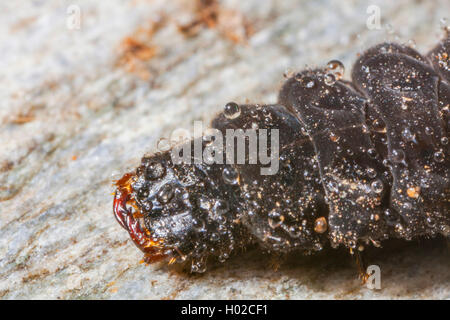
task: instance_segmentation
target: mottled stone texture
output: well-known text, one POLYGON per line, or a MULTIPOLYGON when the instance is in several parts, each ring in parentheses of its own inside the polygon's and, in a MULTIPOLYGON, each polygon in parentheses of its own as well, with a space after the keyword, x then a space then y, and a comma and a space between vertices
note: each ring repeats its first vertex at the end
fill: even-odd
POLYGON ((450 1, 226 1, 216 6, 197 8, 192 0, 74 1, 49 1, 1 1, 0 11, 0 298, 67 299, 117 298, 124 299, 222 298, 303 299, 339 298, 450 298, 450 255, 443 242, 397 243, 384 251, 372 250, 369 262, 381 266, 383 290, 373 291, 360 285, 355 267, 345 251, 325 251, 314 257, 292 256, 276 271, 269 267, 270 258, 253 249, 220 265, 212 265, 206 274, 191 276, 164 265, 147 266, 140 263, 141 254, 112 216, 112 180, 136 166, 144 153, 155 151, 158 139, 178 128, 189 128, 194 120, 208 120, 229 101, 274 103, 286 69, 297 70, 309 66, 322 66, 330 59, 340 59, 347 67, 346 76, 359 51, 386 39, 404 42, 414 38, 418 51, 425 52, 437 43, 441 33, 438 22, 450 9, 450 1), (369 30, 366 26, 368 5, 379 5, 381 16, 381 30, 369 30), (81 29, 67 29, 67 8, 76 4, 81 10, 81 29))

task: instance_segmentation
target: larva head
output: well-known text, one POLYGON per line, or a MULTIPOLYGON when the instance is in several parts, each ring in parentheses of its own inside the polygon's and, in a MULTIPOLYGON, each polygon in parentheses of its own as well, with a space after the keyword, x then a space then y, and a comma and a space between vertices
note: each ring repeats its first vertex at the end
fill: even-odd
POLYGON ((242 235, 243 229, 240 225, 237 201, 231 186, 226 186, 216 183, 223 166, 215 165, 207 167, 199 164, 186 164, 174 165, 171 160, 170 153, 166 152, 143 158, 141 164, 134 173, 125 175, 117 184, 118 188, 116 192, 114 210, 116 217, 121 225, 129 232, 133 241, 145 254, 146 261, 150 263, 161 260, 166 260, 170 263, 188 261, 192 261, 192 272, 201 272, 205 270, 206 257, 215 256, 221 260, 225 260, 236 247, 243 246, 248 237, 242 235))

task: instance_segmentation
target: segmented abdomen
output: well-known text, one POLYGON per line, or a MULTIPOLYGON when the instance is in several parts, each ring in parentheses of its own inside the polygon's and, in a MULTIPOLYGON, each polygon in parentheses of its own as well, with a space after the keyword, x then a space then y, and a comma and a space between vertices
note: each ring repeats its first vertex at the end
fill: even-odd
POLYGON ((306 71, 287 81, 280 93, 280 102, 296 115, 307 128, 316 152, 323 184, 330 210, 329 214, 330 238, 333 244, 343 243, 350 247, 354 246, 358 240, 381 240, 390 236, 408 239, 421 235, 432 236, 438 233, 449 235, 449 177, 448 112, 449 102, 448 67, 442 56, 449 48, 449 40, 442 43, 428 55, 435 70, 428 64, 426 59, 412 49, 393 44, 381 44, 367 51, 356 63, 352 73, 353 85, 338 81, 331 86, 326 84, 325 74, 320 70, 306 71))
MULTIPOLYGON (((272 129, 279 129, 279 169, 274 175, 261 175, 262 164, 249 164, 249 158, 242 164, 174 164, 168 152, 143 158, 141 166, 120 183, 115 199, 116 217, 134 238, 148 244, 144 247, 137 241, 138 246, 152 258, 169 257, 179 262, 191 257, 196 272, 210 254, 221 259, 237 248, 244 247, 255 240, 268 250, 282 252, 300 249, 309 251, 319 250, 329 241, 334 247, 342 244, 350 248, 391 238, 410 239, 421 236, 450 235, 450 172, 449 137, 450 71, 449 66, 450 38, 446 38, 425 57, 410 48, 394 44, 381 44, 365 52, 354 65, 351 82, 336 80, 328 70, 306 70, 288 79, 280 91, 278 105, 229 105, 227 110, 213 120, 212 125, 225 136, 228 129, 267 129, 270 137, 272 129), (139 217, 141 222, 139 228, 131 230, 139 217), (139 237, 132 233, 139 229, 139 237)), ((200 139, 200 144, 204 150, 206 142, 200 139)))

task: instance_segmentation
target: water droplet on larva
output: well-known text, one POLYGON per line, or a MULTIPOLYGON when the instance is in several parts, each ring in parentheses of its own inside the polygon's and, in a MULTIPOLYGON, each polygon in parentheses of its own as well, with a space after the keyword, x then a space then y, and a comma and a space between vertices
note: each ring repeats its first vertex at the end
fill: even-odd
POLYGON ((227 119, 233 119, 237 118, 240 114, 241 112, 240 108, 238 104, 234 102, 230 102, 226 104, 224 108, 224 114, 227 119))
POLYGON ((171 148, 169 139, 162 137, 164 138, 160 138, 157 143, 157 149, 162 152, 168 151, 171 148))
POLYGON ((373 148, 371 148, 367 150, 367 152, 369 156, 369 157, 374 158, 376 158, 377 154, 376 150, 373 148))
POLYGON ((389 208, 384 211, 384 215, 386 219, 389 223, 392 223, 398 221, 398 217, 396 213, 391 208, 390 210, 389 208))
POLYGON ((371 188, 373 192, 377 193, 381 193, 383 191, 384 187, 383 183, 379 178, 371 183, 371 188))
POLYGON ((285 218, 277 209, 273 209, 268 215, 268 220, 269 226, 273 229, 277 228, 283 224, 285 218))
POLYGON ((239 173, 232 167, 225 167, 222 172, 222 176, 225 183, 233 185, 237 184, 239 181, 239 173))
POLYGON ((399 149, 394 149, 392 150, 391 159, 392 161, 397 163, 402 162, 403 162, 405 158, 405 154, 404 154, 403 150, 399 149))
POLYGON ((407 41, 407 45, 411 48, 414 48, 412 49, 416 48, 416 44, 414 40, 412 39, 411 39, 407 41))
POLYGON ((327 222, 325 217, 320 217, 316 219, 314 225, 314 231, 318 233, 324 233, 327 229, 327 222))
POLYGON ((335 193, 339 192, 338 184, 334 181, 330 181, 330 183, 329 181, 327 185, 328 189, 332 192, 336 192, 335 193))
POLYGON ((443 145, 447 145, 449 141, 450 140, 446 137, 442 137, 441 140, 441 144, 443 145))
POLYGON ((431 218, 433 217, 428 217, 426 220, 426 222, 428 226, 428 227, 433 228, 436 226, 436 222, 435 219, 431 218))
POLYGON ((377 173, 375 169, 373 168, 367 168, 366 171, 367 175, 371 178, 375 178, 377 175, 377 173))
POLYGON ((335 81, 339 80, 343 77, 345 69, 343 63, 338 60, 332 60, 327 63, 326 71, 328 75, 329 74, 334 75, 335 81))
POLYGON ((205 210, 210 210, 212 205, 210 200, 207 198, 202 196, 202 197, 199 198, 199 207, 205 210))
POLYGON ((227 202, 223 200, 217 200, 213 208, 213 212, 218 215, 221 215, 225 213, 229 210, 229 206, 227 202))
POLYGON ((331 86, 335 84, 336 83, 336 79, 335 75, 334 75, 331 73, 326 73, 324 77, 324 81, 326 85, 331 86))
POLYGON ((428 135, 432 135, 434 132, 434 130, 430 127, 425 127, 425 133, 428 135))
POLYGON ((372 130, 376 132, 382 133, 386 133, 386 127, 383 121, 379 119, 375 119, 372 123, 372 130))
POLYGON ((395 32, 393 26, 390 24, 386 24, 385 27, 388 34, 393 34, 395 32))
POLYGON ((205 229, 206 224, 204 220, 200 219, 194 219, 193 221, 193 225, 196 230, 201 233, 206 232, 206 227, 205 229))
POLYGON ((145 167, 145 175, 147 179, 152 180, 158 179, 164 176, 165 172, 165 167, 160 163, 151 163, 145 167))
POLYGON ((206 263, 203 261, 196 261, 198 262, 193 261, 191 267, 191 272, 196 273, 204 273, 206 270, 206 263))
POLYGON ((229 254, 225 252, 223 253, 222 254, 218 256, 218 261, 222 263, 226 261, 229 257, 229 254))
POLYGON ((402 132, 402 136, 404 140, 408 142, 413 141, 415 140, 415 136, 414 135, 408 127, 405 127, 402 132))
POLYGON ((174 193, 172 186, 168 184, 165 184, 160 190, 158 194, 158 200, 162 203, 166 203, 170 201, 173 197, 174 193))
POLYGON ((317 242, 315 244, 314 242, 313 249, 316 251, 321 251, 323 249, 323 245, 321 243, 317 242))
POLYGON ((436 152, 435 152, 433 156, 435 161, 439 163, 440 163, 444 162, 445 158, 445 156, 443 152, 442 151, 438 151, 436 152))

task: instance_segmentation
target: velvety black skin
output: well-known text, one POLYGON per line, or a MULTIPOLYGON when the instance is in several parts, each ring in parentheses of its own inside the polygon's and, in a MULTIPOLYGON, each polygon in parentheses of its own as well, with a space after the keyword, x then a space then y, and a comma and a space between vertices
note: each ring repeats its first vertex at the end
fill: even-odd
MULTIPOLYGON (((410 239, 420 236, 432 236, 439 233, 448 236, 450 222, 449 209, 450 166, 447 124, 445 120, 449 102, 446 79, 442 78, 433 69, 421 55, 413 49, 393 44, 381 44, 367 51, 355 64, 353 71, 353 85, 338 81, 331 86, 324 83, 325 71, 317 70, 303 72, 288 80, 280 92, 279 101, 297 116, 311 136, 317 155, 325 191, 330 208, 329 221, 329 236, 332 243, 345 245, 352 248, 359 242, 378 241, 391 237, 410 239), (373 169, 376 174, 362 175, 357 171, 366 172, 373 169), (383 189, 377 188, 373 189, 374 182, 383 189)), ((438 47, 435 51, 441 52, 449 49, 447 40, 447 48, 438 47)))
POLYGON ((368 150, 374 150, 374 145, 366 128, 365 101, 358 93, 344 83, 337 82, 332 85, 326 85, 324 79, 325 73, 319 70, 301 72, 287 81, 280 92, 280 103, 286 105, 291 112, 297 115, 300 121, 305 124, 306 129, 310 136, 318 159, 322 183, 330 210, 328 218, 330 230, 330 239, 334 245, 342 243, 354 248, 359 240, 379 239, 384 233, 384 220, 374 218, 382 215, 382 209, 380 205, 389 186, 385 170, 376 154, 369 154, 368 150), (380 192, 371 187, 374 182, 381 184, 384 189, 380 192))
MULTIPOLYGON (((181 262, 188 260, 192 263, 191 271, 196 272, 204 272, 207 256, 215 256, 221 261, 227 259, 230 253, 251 243, 257 242, 268 251, 283 253, 298 249, 308 251, 321 250, 327 240, 326 232, 314 232, 315 220, 320 217, 326 217, 328 209, 325 203, 313 147, 298 120, 281 105, 265 106, 241 105, 239 118, 227 119, 222 113, 212 122, 212 127, 221 131, 225 137, 226 129, 247 129, 254 128, 254 123, 258 124, 259 129, 278 129, 280 148, 279 171, 273 175, 260 175, 260 169, 266 165, 256 164, 174 164, 169 151, 148 157, 144 157, 134 176, 132 186, 138 208, 143 217, 145 227, 155 240, 163 239, 164 247, 162 253, 181 262), (235 182, 223 179, 223 171, 236 172, 237 178, 235 182)), ((200 138, 203 152, 208 143, 200 138)), ((187 143, 193 148, 194 140, 187 143)), ((190 159, 194 162, 194 154, 190 159)))
MULTIPOLYGON (((132 193, 146 229, 154 240, 162 240, 163 248, 157 249, 159 254, 178 262, 192 261, 191 272, 204 272, 207 257, 214 256, 223 261, 235 250, 256 242, 267 251, 284 253, 295 250, 316 251, 328 243, 335 247, 341 244, 351 249, 390 238, 411 239, 418 237, 450 236, 450 174, 449 133, 450 75, 449 68, 450 42, 448 37, 424 58, 413 49, 395 44, 384 43, 370 49, 357 60, 352 73, 352 82, 342 81, 326 82, 326 70, 304 71, 287 80, 280 91, 278 105, 240 105, 238 116, 229 118, 220 113, 211 124, 225 136, 227 129, 270 129, 279 129, 279 170, 273 175, 262 175, 260 170, 268 165, 248 164, 248 155, 245 164, 173 164, 169 151, 145 157, 133 176, 132 193), (235 179, 226 179, 225 174, 232 175, 235 179), (322 228, 317 227, 317 221, 322 221, 322 228)), ((209 142, 199 139, 203 151, 209 142)))
POLYGON ((307 251, 321 250, 327 240, 326 233, 322 234, 314 231, 314 225, 316 218, 328 216, 328 208, 325 203, 317 164, 313 147, 310 138, 304 134, 304 129, 300 122, 281 105, 262 105, 256 106, 246 105, 240 107, 241 113, 237 119, 228 119, 222 114, 212 121, 212 127, 217 128, 225 134, 226 129, 251 129, 257 124, 259 129, 278 129, 280 149, 279 154, 279 169, 277 173, 272 175, 261 175, 260 169, 265 166, 258 164, 248 164, 248 158, 245 164, 237 164, 233 166, 239 172, 240 178, 239 184, 243 200, 242 205, 246 213, 243 220, 244 224, 262 247, 270 251, 281 252, 287 252, 299 249, 307 251))
POLYGON ((442 106, 450 104, 448 97, 439 94, 440 88, 449 86, 427 62, 425 58, 417 59, 418 53, 402 52, 384 52, 363 58, 362 63, 369 72, 362 69, 353 69, 353 81, 371 102, 367 107, 376 110, 385 124, 387 133, 387 153, 388 167, 393 177, 390 195, 389 208, 398 214, 402 228, 398 232, 401 238, 409 239, 422 235, 431 235, 442 232, 450 223, 449 209, 450 167, 448 133, 444 119, 442 106), (414 188, 418 189, 419 193, 410 192, 414 188))

